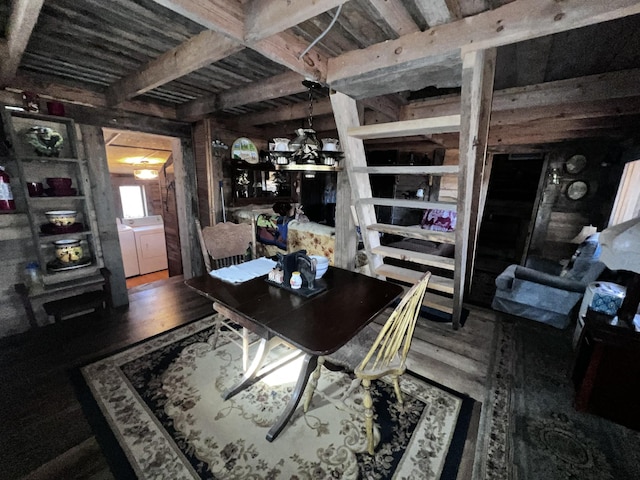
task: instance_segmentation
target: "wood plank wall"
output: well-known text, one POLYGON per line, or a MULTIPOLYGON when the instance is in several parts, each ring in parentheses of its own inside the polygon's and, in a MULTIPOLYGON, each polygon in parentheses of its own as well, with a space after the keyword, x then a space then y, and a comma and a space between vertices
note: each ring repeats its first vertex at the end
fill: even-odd
POLYGON ((535 221, 528 255, 540 256, 554 260, 569 259, 577 246, 569 241, 576 236, 584 225, 594 225, 600 231, 607 226, 623 166, 620 161, 621 147, 615 143, 586 141, 560 144, 550 149, 548 171, 541 174, 546 177, 543 189, 542 199, 535 221), (569 184, 577 180, 585 181, 589 187, 587 195, 579 200, 571 200, 565 195, 569 184), (575 154, 583 154, 587 159, 587 165, 584 170, 576 174, 569 174, 564 167, 565 161, 575 154), (560 185, 553 185, 548 179, 549 170, 555 167, 560 170, 560 185))

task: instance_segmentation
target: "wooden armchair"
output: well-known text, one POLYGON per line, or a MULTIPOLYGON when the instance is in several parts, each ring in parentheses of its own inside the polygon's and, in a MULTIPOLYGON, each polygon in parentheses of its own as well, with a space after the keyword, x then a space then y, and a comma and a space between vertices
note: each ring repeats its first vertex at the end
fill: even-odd
POLYGON ((310 379, 304 405, 304 412, 308 410, 319 379, 321 368, 325 361, 350 370, 354 372, 357 380, 362 382, 364 389, 364 411, 367 437, 367 449, 370 454, 374 453, 375 444, 373 430, 373 403, 370 391, 371 381, 388 375, 392 379, 398 402, 403 403, 398 377, 406 371, 406 362, 416 322, 427 286, 431 276, 431 272, 426 272, 420 280, 409 289, 388 319, 379 333, 370 323, 359 334, 336 352, 326 357, 318 359, 318 366, 310 379))
MULTIPOLYGON (((255 258, 255 229, 253 224, 245 223, 238 224, 226 222, 203 228, 197 218, 195 221, 204 262, 208 273, 212 270, 242 263, 248 259, 255 258)), ((231 342, 242 348, 243 356, 243 369, 246 370, 248 363, 248 350, 250 345, 249 332, 246 328, 239 326, 231 317, 230 313, 225 310, 224 315, 221 311, 217 315, 217 326, 213 342, 214 350, 221 334, 231 342)))

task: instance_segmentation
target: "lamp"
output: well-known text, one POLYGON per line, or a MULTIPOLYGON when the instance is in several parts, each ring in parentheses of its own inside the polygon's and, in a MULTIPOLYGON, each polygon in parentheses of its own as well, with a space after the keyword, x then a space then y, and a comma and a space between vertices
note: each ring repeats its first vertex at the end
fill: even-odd
POLYGON ((214 157, 219 158, 221 158, 224 152, 228 150, 229 147, 223 142, 221 140, 217 139, 213 141, 212 142, 212 149, 214 157))
POLYGON ((590 225, 586 226, 583 226, 581 230, 574 238, 570 240, 570 243, 580 244, 586 240, 590 236, 597 233, 597 227, 590 225))
POLYGON ((601 232, 599 239, 602 249, 600 261, 612 270, 622 270, 631 272, 632 276, 626 287, 626 294, 623 302, 617 314, 619 319, 635 330, 634 321, 640 302, 640 217, 639 217, 608 228, 601 232))
POLYGON ((144 168, 134 169, 134 177, 141 180, 150 180, 157 179, 159 175, 159 171, 146 168, 150 163, 143 160, 137 165, 144 168))
POLYGON ((554 185, 559 185, 560 183, 560 169, 556 167, 554 167, 550 169, 549 175, 550 183, 554 185))

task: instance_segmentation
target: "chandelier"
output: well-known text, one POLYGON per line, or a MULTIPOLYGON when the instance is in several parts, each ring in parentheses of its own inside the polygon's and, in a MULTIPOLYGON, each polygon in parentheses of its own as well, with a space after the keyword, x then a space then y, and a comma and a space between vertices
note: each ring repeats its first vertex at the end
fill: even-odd
POLYGON ((309 127, 302 127, 295 130, 296 135, 295 139, 277 138, 270 145, 269 155, 272 162, 278 168, 288 170, 303 170, 305 178, 314 178, 317 171, 337 170, 337 162, 342 155, 337 147, 338 141, 334 139, 318 139, 317 134, 313 127, 313 111, 314 101, 313 92, 322 89, 322 85, 314 81, 304 80, 303 85, 307 88, 309 101, 307 122, 309 127))

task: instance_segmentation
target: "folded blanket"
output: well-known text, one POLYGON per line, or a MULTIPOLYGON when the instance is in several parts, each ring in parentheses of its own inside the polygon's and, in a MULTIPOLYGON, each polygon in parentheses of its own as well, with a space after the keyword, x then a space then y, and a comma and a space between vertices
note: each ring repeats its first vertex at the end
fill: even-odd
POLYGON ((212 277, 220 279, 227 282, 236 284, 245 282, 252 279, 265 275, 275 267, 276 262, 267 258, 262 257, 240 264, 226 267, 208 272, 212 277))

